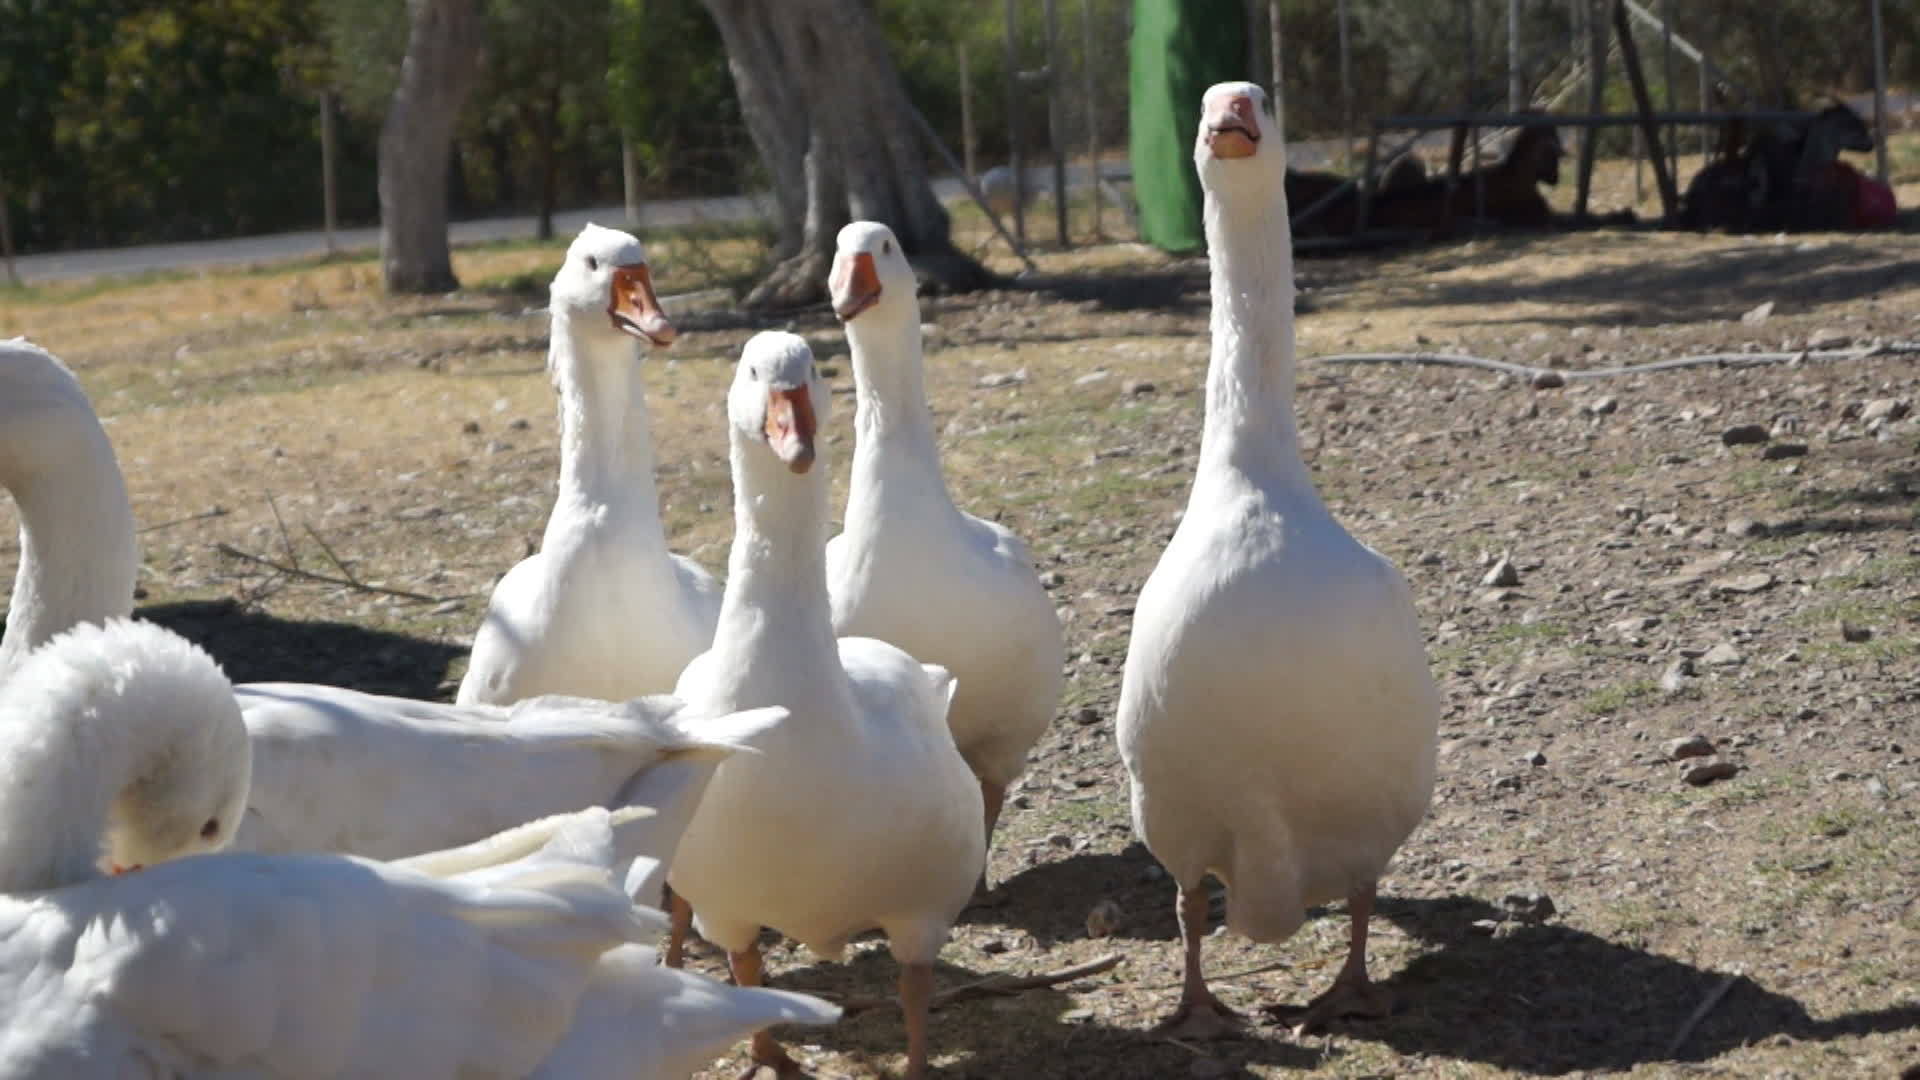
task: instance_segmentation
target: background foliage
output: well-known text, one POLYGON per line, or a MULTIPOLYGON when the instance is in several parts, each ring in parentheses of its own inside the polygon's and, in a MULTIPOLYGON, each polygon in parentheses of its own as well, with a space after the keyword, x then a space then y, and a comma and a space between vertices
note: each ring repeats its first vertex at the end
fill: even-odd
MULTIPOLYGON (((375 140, 405 40, 404 0, 0 0, 0 176, 21 250, 179 239, 311 226, 320 220, 319 98, 328 89, 341 101, 339 184, 342 220, 362 224, 375 219, 375 140)), ((631 141, 646 196, 731 191, 757 183, 758 167, 739 116, 719 38, 699 0, 481 0, 488 26, 485 80, 467 105, 450 181, 456 215, 532 210, 545 200, 564 206, 620 200, 622 135, 631 141)), ((1484 104, 1505 101, 1505 0, 1350 0, 1355 116, 1458 108, 1472 89, 1484 104), (1467 79, 1469 4, 1478 76, 1467 79)), ((1678 28, 1766 104, 1816 104, 1827 93, 1865 89, 1871 76, 1867 0, 1676 0, 1678 28)), ((1002 1, 875 0, 913 98, 958 153, 961 143, 959 52, 964 46, 972 79, 974 124, 982 167, 1005 159, 1008 121, 1002 1)), ((1124 146, 1126 33, 1133 0, 1057 0, 1066 145, 1083 150, 1088 123, 1097 123, 1106 146, 1124 146)), ((1283 0, 1287 122, 1293 138, 1338 132, 1341 122, 1334 0, 1283 0)), ((1569 0, 1525 0, 1522 38, 1528 90, 1551 84, 1579 48, 1569 0)), ((1025 73, 1015 104, 1025 146, 1045 145, 1043 2, 1018 0, 1016 66, 1025 73)), ((1920 4, 1884 3, 1893 82, 1903 84, 1920 71, 1920 4)), ((1696 104, 1693 68, 1676 66, 1677 103, 1696 104)), ((1658 38, 1640 38, 1661 99, 1658 38)), ((1257 0, 1251 24, 1265 53, 1264 0, 1257 0)), ((1264 75, 1265 56, 1254 55, 1248 73, 1264 75)))

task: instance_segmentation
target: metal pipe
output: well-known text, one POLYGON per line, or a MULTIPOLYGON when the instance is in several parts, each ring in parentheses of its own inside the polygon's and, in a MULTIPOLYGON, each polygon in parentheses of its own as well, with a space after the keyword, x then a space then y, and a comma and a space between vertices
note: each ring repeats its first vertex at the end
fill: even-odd
POLYGON ((1009 149, 1009 167, 1012 173, 1014 202, 1012 214, 1016 250, 1024 250, 1026 238, 1024 215, 1026 188, 1020 143, 1018 72, 1018 55, 1016 35, 1017 0, 1004 0, 1004 27, 1006 98, 1006 120, 1009 149))
POLYGON ((1888 182, 1889 162, 1887 145, 1888 129, 1886 115, 1886 59, 1881 0, 1872 0, 1871 11, 1874 69, 1874 114, 1877 179, 1884 184, 1888 182))

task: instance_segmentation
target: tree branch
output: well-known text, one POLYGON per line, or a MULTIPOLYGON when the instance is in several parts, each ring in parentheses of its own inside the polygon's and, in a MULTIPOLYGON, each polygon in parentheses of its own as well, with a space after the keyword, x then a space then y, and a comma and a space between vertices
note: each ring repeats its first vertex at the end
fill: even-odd
POLYGON ((1310 364, 1409 364, 1458 367, 1489 371, 1532 379, 1546 373, 1568 381, 1617 377, 1703 366, 1739 368, 1791 362, 1797 360, 1857 360, 1880 356, 1920 354, 1920 342, 1894 341, 1849 349, 1807 350, 1788 352, 1718 353, 1672 358, 1640 364, 1586 369, 1545 368, 1469 355, 1444 354, 1427 352, 1339 354, 1307 358, 1310 364))
POLYGON ((221 554, 268 568, 287 576, 315 582, 345 587, 360 592, 392 596, 424 603, 438 603, 458 597, 439 597, 364 583, 352 578, 342 578, 306 570, 295 566, 284 565, 234 547, 224 542, 216 542, 212 547, 221 554))

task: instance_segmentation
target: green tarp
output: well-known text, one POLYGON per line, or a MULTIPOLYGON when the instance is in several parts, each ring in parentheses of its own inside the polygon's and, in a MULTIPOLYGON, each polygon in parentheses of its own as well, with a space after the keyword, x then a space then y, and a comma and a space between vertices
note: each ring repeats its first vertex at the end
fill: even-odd
POLYGON ((1130 63, 1130 159, 1142 239, 1168 252, 1190 252, 1203 248, 1202 193, 1192 159, 1202 93, 1212 84, 1246 77, 1245 0, 1135 0, 1130 63))

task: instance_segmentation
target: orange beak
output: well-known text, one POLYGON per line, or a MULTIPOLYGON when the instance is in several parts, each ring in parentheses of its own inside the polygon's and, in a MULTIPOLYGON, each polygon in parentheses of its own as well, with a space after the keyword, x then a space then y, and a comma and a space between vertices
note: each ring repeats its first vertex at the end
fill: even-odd
POLYGON ((678 335, 661 308, 653 289, 648 266, 643 264, 616 267, 613 271, 608 311, 612 324, 616 329, 661 347, 669 346, 678 335))
POLYGON ((764 430, 769 445, 780 459, 796 474, 805 474, 815 459, 815 441, 816 423, 808 388, 804 385, 790 389, 769 389, 768 406, 764 430))
POLYGON ((1209 103, 1203 121, 1206 142, 1214 157, 1224 160, 1250 158, 1257 153, 1260 138, 1256 107, 1250 95, 1242 93, 1209 103))
POLYGON ((843 253, 836 255, 829 283, 830 294, 836 315, 844 322, 850 321, 881 299, 882 291, 873 256, 863 252, 850 255, 843 253))

